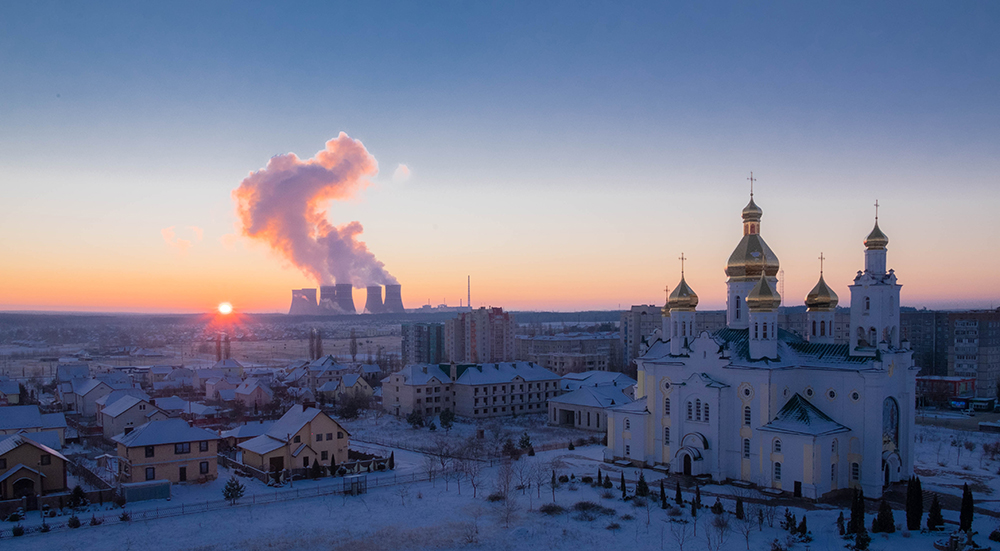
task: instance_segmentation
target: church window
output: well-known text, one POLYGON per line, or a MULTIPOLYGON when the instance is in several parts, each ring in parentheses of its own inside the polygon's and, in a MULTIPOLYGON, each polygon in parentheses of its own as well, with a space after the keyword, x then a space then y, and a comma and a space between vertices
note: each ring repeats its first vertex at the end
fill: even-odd
POLYGON ((739 320, 741 316, 741 300, 739 296, 735 296, 735 319, 739 320))
POLYGON ((831 453, 833 454, 837 454, 838 452, 838 442, 835 438, 832 442, 831 447, 831 453))
POLYGON ((835 481, 837 478, 837 465, 838 464, 835 463, 831 464, 831 480, 835 481))
POLYGON ((870 309, 870 297, 865 297, 864 306, 865 311, 869 311, 870 309))
POLYGON ((630 430, 630 420, 626 418, 624 421, 624 430, 630 430))
POLYGON ((854 461, 851 465, 851 479, 855 481, 860 481, 860 464, 854 461))
POLYGON ((772 447, 772 452, 775 453, 781 453, 782 449, 782 444, 780 439, 774 439, 772 447))
POLYGON ((877 345, 877 332, 875 328, 873 327, 872 326, 869 330, 869 345, 873 347, 877 345))
POLYGON ((748 426, 751 425, 752 417, 751 407, 745 405, 743 415, 743 424, 748 426))
POLYGON ((750 458, 751 446, 751 444, 750 439, 743 439, 743 458, 750 458))
POLYGON ((817 323, 814 319, 812 322, 812 328, 811 332, 812 336, 817 336, 817 323))
POLYGON ((759 337, 759 324, 755 322, 754 325, 754 339, 758 339, 759 337))
POLYGON ((664 415, 669 415, 670 413, 670 398, 665 398, 664 401, 664 415))
POLYGON ((695 420, 700 421, 702 420, 702 405, 700 399, 695 400, 695 420))
POLYGON ((762 338, 766 340, 767 338, 768 340, 768 324, 765 322, 763 325, 762 338))
POLYGON ((691 401, 687 402, 687 407, 686 418, 687 420, 691 420, 693 419, 692 410, 693 412, 693 407, 691 401))
POLYGON ((665 444, 669 444, 670 438, 670 428, 665 426, 664 431, 664 442, 665 444))
POLYGON ((703 419, 705 422, 709 422, 709 404, 705 402, 704 407, 704 414, 703 419))
POLYGON ((836 393, 833 389, 829 389, 831 390, 828 390, 828 398, 832 400, 836 398, 836 393))
POLYGON ((630 455, 630 445, 625 444, 625 455, 628 456, 630 455))
POLYGON ((774 465, 774 480, 776 481, 780 481, 781 479, 781 463, 779 462, 775 462, 774 465))
POLYGON ((826 326, 825 321, 821 321, 820 324, 820 336, 825 336, 826 334, 826 326))

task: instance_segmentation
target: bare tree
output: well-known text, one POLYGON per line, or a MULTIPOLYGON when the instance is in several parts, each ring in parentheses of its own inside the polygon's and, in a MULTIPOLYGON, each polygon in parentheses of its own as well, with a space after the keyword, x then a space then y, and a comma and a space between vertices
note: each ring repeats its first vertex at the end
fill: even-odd
POLYGON ((407 497, 409 497, 410 493, 408 485, 404 484, 401 484, 396 487, 395 492, 401 499, 401 504, 405 507, 405 501, 407 497))
POLYGON ((717 515, 711 515, 708 525, 704 531, 707 546, 710 551, 720 551, 723 549, 730 533, 731 529, 727 513, 724 512, 717 515))
POLYGON ((777 507, 772 499, 768 499, 760 506, 763 513, 763 517, 767 523, 769 527, 773 528, 775 519, 777 514, 777 507))
POLYGON ((435 481, 436 475, 438 471, 439 465, 437 458, 431 455, 424 455, 424 467, 429 479, 432 483, 432 487, 435 485, 435 481))
POLYGON ((748 551, 750 550, 749 542, 752 532, 757 526, 757 512, 756 505, 752 503, 744 506, 744 514, 742 519, 736 517, 734 522, 736 531, 744 537, 746 545, 748 551))
POLYGON ((517 509, 516 495, 513 491, 515 472, 511 460, 503 460, 497 471, 497 475, 494 484, 495 494, 501 496, 500 507, 500 515, 505 527, 509 528, 512 519, 517 509))
POLYGON ((482 464, 480 461, 473 459, 466 459, 462 461, 462 471, 472 487, 474 494, 474 499, 477 495, 478 488, 482 480, 482 464))
POLYGON ((514 464, 514 474, 517 480, 518 486, 522 493, 523 496, 530 487, 531 479, 531 464, 527 461, 516 461, 514 464))
POLYGON ((453 458, 450 458, 446 461, 445 461, 440 474, 441 478, 445 480, 446 486, 446 491, 449 491, 449 482, 453 480, 459 484, 458 488, 460 493, 460 479, 462 475, 461 468, 459 461, 453 458))
MULTIPOLYGON (((692 524, 684 521, 665 521, 668 525, 670 534, 676 545, 676 549, 679 551, 684 551, 685 545, 694 538, 693 528, 692 524)), ((695 522, 693 518, 691 522, 695 522)))
POLYGON ((530 480, 534 483, 536 490, 538 499, 542 499, 540 493, 542 488, 550 479, 550 471, 540 462, 533 462, 530 471, 530 480))

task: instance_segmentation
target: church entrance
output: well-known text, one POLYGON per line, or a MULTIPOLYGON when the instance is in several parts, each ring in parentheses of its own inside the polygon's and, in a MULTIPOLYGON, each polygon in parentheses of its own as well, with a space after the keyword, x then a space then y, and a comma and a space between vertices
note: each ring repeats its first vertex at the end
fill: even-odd
POLYGON ((685 454, 683 460, 683 474, 686 476, 691 476, 692 472, 692 462, 690 454, 685 454))

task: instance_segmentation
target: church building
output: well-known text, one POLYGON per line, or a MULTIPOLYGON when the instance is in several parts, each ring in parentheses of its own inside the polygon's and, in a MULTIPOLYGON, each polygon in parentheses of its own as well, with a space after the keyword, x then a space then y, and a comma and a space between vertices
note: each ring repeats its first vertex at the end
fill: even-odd
POLYGON ((916 368, 907 341, 900 342, 899 321, 900 288, 893 270, 885 270, 888 239, 877 224, 865 240, 865 264, 850 286, 851 327, 849 344, 834 343, 833 323, 838 297, 821 276, 805 300, 808 319, 804 336, 777 326, 780 296, 776 289, 780 261, 761 236, 762 212, 751 195, 750 203, 742 210, 743 236, 727 263, 727 326, 712 334, 694 331, 698 296, 685 280, 682 266, 681 279, 662 310, 662 332, 636 361, 638 367, 636 401, 610 410, 606 460, 663 468, 693 476, 706 475, 717 481, 740 480, 814 499, 839 489, 861 488, 869 499, 881 496, 885 485, 908 478, 913 472, 914 403, 916 368))

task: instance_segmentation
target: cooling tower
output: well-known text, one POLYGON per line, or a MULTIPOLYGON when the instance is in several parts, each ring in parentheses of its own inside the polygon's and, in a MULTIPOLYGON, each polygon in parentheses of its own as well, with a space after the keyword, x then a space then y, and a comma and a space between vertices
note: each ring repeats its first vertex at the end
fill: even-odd
POLYGON ((319 309, 324 312, 326 312, 337 309, 336 290, 334 286, 320 286, 319 309))
POLYGON ((367 299, 365 309, 368 313, 377 314, 383 312, 382 289, 379 285, 367 286, 367 299))
POLYGON ((288 315, 314 315, 318 313, 318 308, 316 298, 316 289, 292 289, 292 301, 288 315))
POLYGON ((356 313, 353 297, 353 288, 352 284, 349 283, 345 284, 338 284, 335 286, 336 298, 336 305, 345 313, 356 313))
POLYGON ((396 313, 404 313, 405 311, 401 297, 401 285, 385 285, 385 301, 383 307, 383 312, 396 313))

